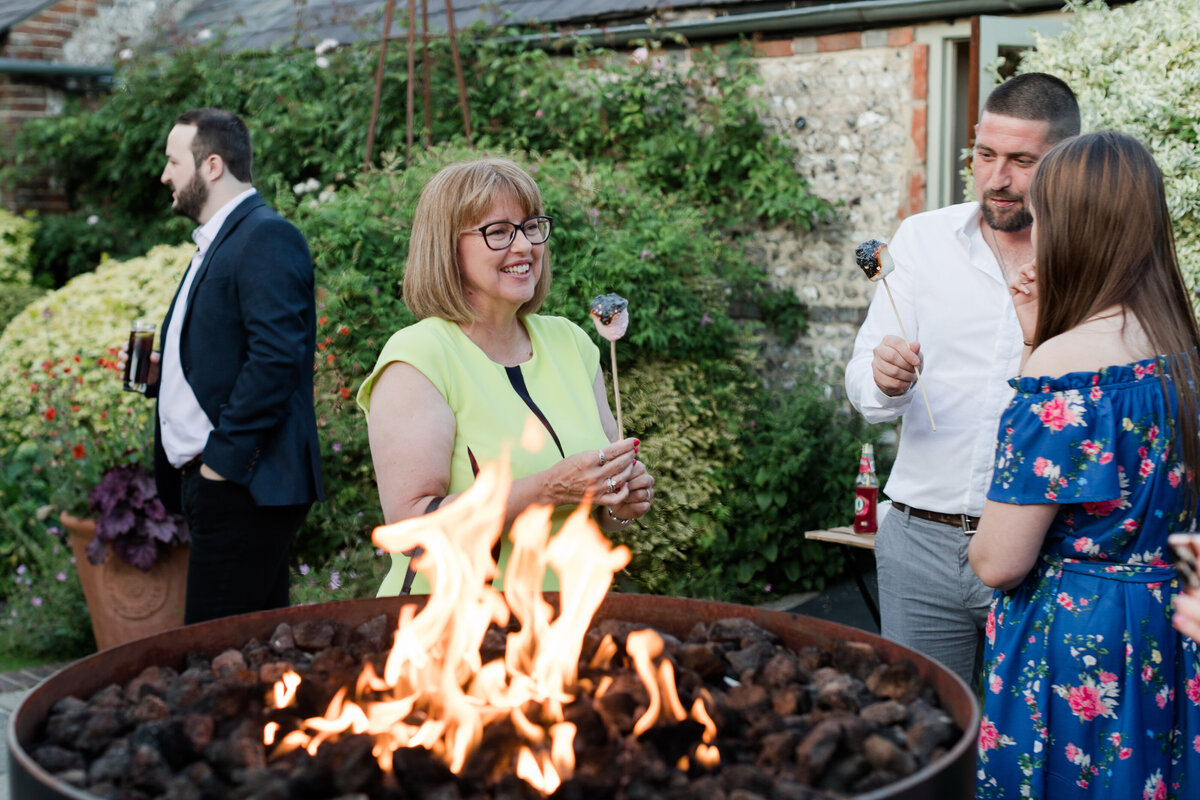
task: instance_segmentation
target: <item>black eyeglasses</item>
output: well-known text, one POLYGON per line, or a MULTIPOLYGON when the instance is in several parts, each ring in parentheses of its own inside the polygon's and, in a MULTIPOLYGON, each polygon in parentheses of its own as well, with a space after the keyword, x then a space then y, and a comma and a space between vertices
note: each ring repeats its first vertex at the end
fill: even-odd
POLYGON ((518 229, 523 233, 531 245, 539 245, 547 241, 551 231, 552 217, 539 215, 530 217, 519 223, 504 221, 493 222, 479 228, 461 232, 464 234, 479 233, 483 235, 486 246, 490 249, 497 251, 505 250, 511 245, 515 238, 518 229))

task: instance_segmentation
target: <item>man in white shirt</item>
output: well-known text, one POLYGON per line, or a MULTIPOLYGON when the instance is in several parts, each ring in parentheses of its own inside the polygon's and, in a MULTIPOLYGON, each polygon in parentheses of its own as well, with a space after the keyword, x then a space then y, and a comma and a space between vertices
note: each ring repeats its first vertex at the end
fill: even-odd
POLYGON ((219 109, 195 109, 180 115, 168 136, 162 182, 173 190, 173 211, 200 224, 193 235, 198 248, 162 326, 162 351, 148 382, 147 395, 158 397, 154 473, 163 505, 185 514, 191 539, 185 619, 187 623, 288 605, 288 549, 312 502, 323 499, 312 382, 316 327, 313 270, 306 242, 298 230, 268 207, 252 186, 252 149, 248 129, 236 115, 219 109))
POLYGON ((883 635, 941 661, 974 686, 982 655, 982 637, 992 593, 969 568, 967 549, 990 484, 998 419, 1013 395, 1006 381, 1017 374, 1024 346, 1008 283, 1033 257, 1030 207, 1026 193, 1039 160, 1055 143, 1080 133, 1080 116, 1075 96, 1064 82, 1047 74, 1031 73, 1011 78, 990 93, 977 125, 972 158, 976 201, 914 215, 901 224, 887 248, 896 266, 887 281, 911 342, 904 341, 891 304, 881 286, 873 299, 845 372, 848 398, 870 423, 903 418, 898 454, 884 492, 894 503, 878 531, 875 548, 883 635), (916 383, 918 367, 937 430, 933 431, 916 383))

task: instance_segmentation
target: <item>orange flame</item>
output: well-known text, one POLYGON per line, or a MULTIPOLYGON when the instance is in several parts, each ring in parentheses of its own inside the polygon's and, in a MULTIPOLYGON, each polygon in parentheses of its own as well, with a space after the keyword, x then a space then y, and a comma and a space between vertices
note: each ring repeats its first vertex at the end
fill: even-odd
MULTIPOLYGON (((612 546, 591 521, 586 503, 572 513, 557 536, 550 538, 552 507, 530 507, 516 519, 509 534, 514 546, 505 573, 503 596, 490 585, 497 568, 490 554, 501 534, 511 479, 507 465, 500 462, 481 471, 472 487, 435 513, 374 530, 373 542, 391 552, 423 549, 412 565, 428 577, 432 592, 419 614, 411 603, 401 608, 393 645, 380 676, 367 665, 352 688, 340 688, 321 717, 308 718, 279 742, 275 754, 303 748, 311 754, 326 740, 348 732, 373 736, 373 753, 383 770, 391 770, 394 751, 401 747, 426 747, 457 774, 481 741, 485 726, 506 718, 523 741, 512 769, 542 794, 552 794, 575 770, 575 726, 564 721, 563 708, 591 683, 578 681, 578 666, 586 632, 617 571, 629 563, 628 548, 612 546), (512 613, 520 627, 507 635, 505 657, 484 664, 479 650, 490 625, 506 626, 512 613), (558 615, 541 594, 542 578, 548 568, 558 573, 561 587, 558 615)), ((673 669, 667 660, 654 667, 663 650, 662 638, 651 631, 630 633, 626 648, 651 698, 650 707, 636 723, 635 735, 653 727, 663 706, 671 719, 682 720, 687 716, 675 690, 673 669)), ((301 678, 291 671, 274 685, 273 700, 279 709, 292 703, 301 678)), ((619 650, 607 636, 591 660, 592 668, 608 665, 619 650)), ((698 699, 691 713, 706 727, 705 743, 711 722, 698 699)), ((273 744, 279 725, 264 730, 264 743, 273 744)), ((604 675, 596 694, 600 696, 612 680, 604 675)))

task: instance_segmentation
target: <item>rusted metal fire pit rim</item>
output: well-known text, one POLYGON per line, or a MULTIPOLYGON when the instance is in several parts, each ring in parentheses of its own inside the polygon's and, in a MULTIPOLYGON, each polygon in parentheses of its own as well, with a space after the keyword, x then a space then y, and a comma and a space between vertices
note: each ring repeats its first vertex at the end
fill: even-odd
MULTIPOLYGON (((73 800, 96 800, 96 796, 54 779, 24 749, 40 732, 55 701, 73 695, 85 698, 106 686, 125 683, 150 665, 178 667, 188 651, 197 651, 211 657, 256 638, 265 641, 279 624, 326 618, 357 625, 384 613, 394 629, 403 605, 424 606, 424 596, 358 599, 299 606, 220 619, 170 630, 104 650, 67 665, 43 681, 28 694, 10 717, 7 732, 10 789, 13 797, 64 797, 73 800)), ((594 620, 614 619, 646 623, 683 639, 697 622, 709 623, 728 617, 743 617, 777 634, 787 647, 797 650, 807 645, 828 646, 839 639, 869 643, 885 662, 909 659, 915 666, 922 682, 935 690, 943 707, 964 733, 951 749, 910 776, 875 791, 854 796, 860 800, 928 797, 930 779, 937 776, 973 787, 976 737, 982 715, 976 695, 956 674, 927 656, 868 632, 811 617, 741 605, 674 597, 609 593, 594 620)), ((557 593, 547 593, 546 598, 557 607, 557 593)))

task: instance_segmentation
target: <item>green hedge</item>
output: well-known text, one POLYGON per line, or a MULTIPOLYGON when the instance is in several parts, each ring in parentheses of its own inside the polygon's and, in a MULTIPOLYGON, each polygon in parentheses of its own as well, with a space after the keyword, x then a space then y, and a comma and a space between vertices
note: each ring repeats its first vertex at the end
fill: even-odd
POLYGON ((32 251, 39 226, 31 220, 14 215, 0 208, 0 330, 14 317, 45 290, 32 284, 32 251))
MULTIPOLYGON (((341 47, 318 58, 311 50, 230 51, 216 41, 206 46, 173 46, 167 51, 141 53, 116 65, 116 89, 97 110, 69 100, 62 116, 26 121, 8 152, 0 154, 0 180, 12 184, 50 174, 69 196, 73 212, 50 223, 36 241, 34 269, 58 285, 99 261, 103 253, 122 258, 142 254, 153 244, 184 241, 190 225, 170 215, 166 192, 158 187, 165 137, 177 113, 189 107, 218 106, 243 114, 255 136, 255 177, 259 186, 344 185, 354 182, 362 164, 370 116, 377 51, 372 43, 341 47)), ((566 153, 595 165, 624 165, 632 182, 710 210, 722 231, 764 221, 811 227, 833 211, 791 166, 795 154, 760 122, 762 99, 752 89, 759 81, 748 44, 697 50, 661 65, 655 60, 637 63, 624 54, 579 45, 579 51, 560 58, 504 38, 509 31, 474 28, 459 38, 477 147, 487 149, 566 153)), ((376 164, 405 151, 406 54, 396 47, 390 49, 377 127, 376 164)), ((434 108, 429 124, 434 145, 463 141, 463 128, 447 40, 431 43, 434 108)), ((427 121, 417 107, 418 134, 427 121)))
MULTIPOLYGON (((649 591, 665 590, 675 574, 691 570, 697 543, 712 539, 731 516, 723 497, 734 484, 742 454, 738 425, 762 399, 764 391, 753 371, 749 336, 729 314, 730 301, 755 302, 763 298, 796 328, 802 318, 797 302, 768 288, 759 270, 723 238, 707 213, 679 199, 642 186, 626 171, 555 153, 539 158, 513 154, 538 178, 548 210, 557 220, 551 242, 555 279, 544 311, 574 319, 603 346, 588 318, 590 299, 611 290, 631 299, 631 329, 618 345, 627 431, 642 438, 644 458, 659 482, 657 509, 626 537, 635 555, 628 577, 632 584, 649 591)), ((480 152, 452 146, 418 156, 407 170, 379 169, 363 175, 354 187, 337 190, 318 203, 306 198, 284 208, 307 234, 317 267, 320 304, 317 406, 330 499, 312 511, 313 528, 300 548, 305 558, 344 547, 380 520, 364 424, 351 399, 389 334, 414 320, 399 300, 411 216, 421 187, 444 163, 480 156, 480 152)))
MULTIPOLYGON (((256 183, 267 199, 304 231, 314 255, 319 313, 315 395, 328 500, 315 506, 294 547, 296 598, 305 601, 372 594, 386 563, 368 542, 381 518, 363 417, 351 399, 390 333, 414 320, 399 299, 412 212, 421 186, 444 163, 486 154, 510 154, 536 175, 556 223, 552 243, 556 279, 544 311, 569 317, 591 332, 587 311, 591 296, 612 290, 630 298, 632 325, 619 346, 626 429, 643 440, 642 454, 658 481, 655 510, 623 535, 635 558, 621 578, 622 588, 741 599, 819 587, 841 568, 838 556, 804 546, 802 530, 846 521, 850 512, 848 488, 863 432, 813 375, 792 392, 770 391, 756 373, 756 340, 765 331, 785 342, 804 329, 804 310, 790 291, 776 289, 744 252, 740 238, 763 222, 812 226, 833 212, 788 166, 793 154, 761 126, 748 47, 698 50, 670 68, 592 49, 560 60, 482 34, 463 38, 476 131, 475 150, 463 145, 456 108, 440 102, 431 121, 435 148, 403 157, 403 68, 392 60, 380 119, 377 167, 359 169, 374 58, 369 47, 340 48, 322 69, 311 52, 224 53, 214 48, 183 48, 166 57, 142 57, 120 67, 117 91, 98 109, 69 108, 63 117, 29 123, 5 159, 8 180, 47 165, 72 195, 74 213, 46 225, 32 247, 37 274, 70 282, 21 314, 0 341, 0 369, 10 377, 8 414, 0 407, 0 489, 19 511, 0 534, 0 555, 14 566, 38 563, 37 517, 49 519, 50 467, 75 468, 62 433, 47 446, 30 445, 45 411, 29 379, 81 351, 79 417, 110 424, 149 405, 118 390, 104 348, 120 343, 130 316, 161 316, 191 248, 146 251, 153 242, 184 243, 191 224, 169 216, 166 191, 156 186, 164 137, 179 110, 204 105, 226 106, 245 115, 256 139, 256 183), (86 275, 104 252, 124 258, 86 275), (748 309, 752 321, 731 317, 730 308, 748 309), (81 317, 66 312, 79 303, 88 309, 81 317), (811 436, 816 445, 792 453, 811 436)), ((445 52, 435 53, 436 98, 455 96, 445 52)), ((30 601, 36 585, 6 588, 11 603, 30 601)))

